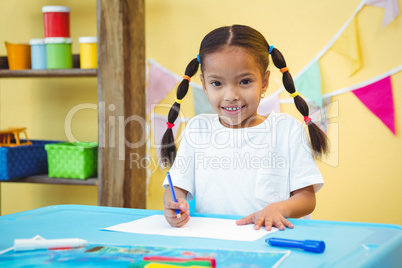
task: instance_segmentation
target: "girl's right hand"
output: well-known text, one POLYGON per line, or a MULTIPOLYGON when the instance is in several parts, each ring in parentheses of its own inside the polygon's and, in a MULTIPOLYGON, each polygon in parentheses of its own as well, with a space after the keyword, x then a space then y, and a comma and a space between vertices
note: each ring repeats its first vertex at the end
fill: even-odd
POLYGON ((165 217, 169 224, 173 227, 181 227, 185 225, 190 219, 189 210, 189 206, 187 202, 184 198, 179 198, 177 203, 172 200, 169 200, 169 201, 165 203, 164 212, 165 217), (180 213, 180 221, 178 218, 176 214, 176 209, 179 209, 180 213))

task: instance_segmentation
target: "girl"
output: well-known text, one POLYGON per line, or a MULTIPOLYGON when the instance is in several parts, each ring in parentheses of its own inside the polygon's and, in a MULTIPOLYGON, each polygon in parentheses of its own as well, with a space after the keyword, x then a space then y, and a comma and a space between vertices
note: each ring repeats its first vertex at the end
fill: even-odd
POLYGON ((239 225, 252 224, 257 229, 264 225, 268 231, 274 226, 282 230, 294 227, 286 218, 295 218, 309 215, 315 208, 315 194, 323 185, 323 180, 314 160, 312 150, 317 157, 328 151, 326 135, 311 121, 307 104, 296 91, 284 58, 279 50, 269 45, 261 33, 247 26, 234 25, 216 29, 206 35, 201 44, 198 56, 189 63, 182 81, 178 87, 176 100, 168 115, 167 129, 162 140, 161 155, 165 162, 171 166, 170 172, 178 202, 173 202, 167 180, 162 184, 165 188, 164 201, 164 216, 171 226, 180 227, 184 225, 190 220, 188 203, 197 193, 196 212, 224 214, 249 215, 235 223, 239 225), (310 143, 306 142, 306 137, 303 126, 295 119, 288 115, 274 113, 264 116, 257 114, 257 108, 267 89, 269 82, 268 59, 270 53, 274 64, 283 74, 284 86, 294 99, 295 104, 309 129, 310 143), (190 79, 197 71, 201 65, 201 79, 204 91, 216 115, 199 115, 191 119, 185 128, 177 155, 172 130, 180 108, 180 103, 187 93, 190 79), (180 210, 181 217, 176 217, 176 209, 180 210))

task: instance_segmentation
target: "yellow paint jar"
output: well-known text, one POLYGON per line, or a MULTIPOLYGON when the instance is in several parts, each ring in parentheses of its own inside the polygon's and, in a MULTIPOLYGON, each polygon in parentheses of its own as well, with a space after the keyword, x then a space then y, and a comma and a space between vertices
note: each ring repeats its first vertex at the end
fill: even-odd
POLYGON ((97 68, 97 37, 81 37, 79 38, 80 48, 80 67, 83 69, 90 69, 97 68))
POLYGON ((31 69, 31 48, 29 44, 16 44, 5 42, 7 53, 9 68, 11 70, 16 70, 31 69))

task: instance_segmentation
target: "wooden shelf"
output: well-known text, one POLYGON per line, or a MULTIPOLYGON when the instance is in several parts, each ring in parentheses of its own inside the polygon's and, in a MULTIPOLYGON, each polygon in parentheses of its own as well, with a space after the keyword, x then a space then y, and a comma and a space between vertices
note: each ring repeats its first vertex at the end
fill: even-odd
POLYGON ((35 70, 30 69, 26 70, 9 70, 8 62, 7 57, 3 56, 0 57, 0 78, 10 78, 33 77, 97 77, 97 69, 79 69, 80 63, 80 59, 79 55, 73 55, 73 69, 57 69, 35 70))
POLYGON ((48 175, 35 175, 37 176, 32 176, 24 178, 13 179, 6 181, 0 181, 0 182, 7 183, 7 182, 12 183, 34 183, 53 184, 76 185, 90 185, 97 186, 98 184, 98 179, 96 178, 89 178, 84 180, 78 179, 55 178, 49 178, 48 175))
POLYGON ((0 78, 6 78, 29 77, 97 77, 97 69, 80 69, 66 69, 44 70, 10 70, 0 69, 0 78))
MULTIPOLYGON (((97 0, 98 63, 98 70, 80 70, 79 65, 79 55, 73 55, 73 69, 66 70, 16 71, 9 70, 7 57, 0 56, 0 78, 23 77, 62 77, 97 76, 98 103, 111 103, 123 108, 118 111, 98 109, 99 122, 98 133, 99 140, 107 139, 111 142, 119 142, 119 137, 110 138, 103 126, 109 126, 109 118, 127 115, 136 115, 142 118, 146 118, 145 51, 145 0, 133 0, 129 1, 117 0, 115 5, 110 5, 109 0, 97 0)), ((98 185, 98 204, 105 206, 145 208, 146 200, 146 168, 136 167, 127 170, 129 156, 134 153, 146 158, 146 147, 132 148, 124 147, 125 160, 120 160, 120 151, 106 145, 99 153, 98 162, 100 172, 98 177, 85 180, 61 179, 54 179, 47 176, 36 176, 12 180, 7 182, 25 182, 71 184, 98 185)), ((144 136, 143 129, 129 124, 126 129, 127 140, 137 140, 144 136)))

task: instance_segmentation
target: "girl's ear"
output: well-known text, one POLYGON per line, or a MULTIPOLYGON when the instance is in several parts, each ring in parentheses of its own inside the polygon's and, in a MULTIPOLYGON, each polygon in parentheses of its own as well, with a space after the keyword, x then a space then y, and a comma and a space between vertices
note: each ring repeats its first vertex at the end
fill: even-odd
POLYGON ((206 83, 204 79, 202 72, 200 75, 201 83, 202 81, 203 90, 206 96, 208 96, 207 90, 206 87, 206 83))
POLYGON ((270 72, 269 70, 264 74, 263 79, 261 94, 265 93, 266 92, 269 85, 269 80, 270 72))

